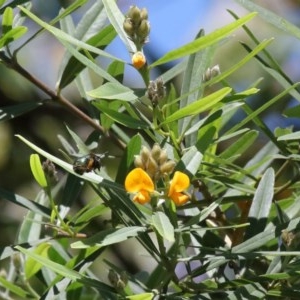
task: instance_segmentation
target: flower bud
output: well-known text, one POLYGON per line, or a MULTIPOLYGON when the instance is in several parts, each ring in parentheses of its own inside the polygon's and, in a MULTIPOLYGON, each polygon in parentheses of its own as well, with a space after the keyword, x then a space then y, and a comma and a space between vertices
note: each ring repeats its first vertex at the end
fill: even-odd
POLYGON ((140 155, 136 155, 134 159, 134 163, 135 167, 145 169, 142 159, 140 155))
POLYGON ((160 77, 154 81, 150 81, 147 90, 147 95, 153 106, 156 106, 160 100, 164 98, 166 93, 164 83, 161 77, 160 77))
POLYGON ((140 13, 140 9, 136 6, 131 6, 129 11, 128 13, 128 17, 132 19, 133 23, 133 25, 137 27, 138 26, 139 26, 141 19, 140 13))
POLYGON ((166 162, 162 165, 161 164, 160 170, 161 174, 168 174, 172 173, 176 165, 175 161, 170 160, 166 162))
POLYGON ((216 65, 211 68, 208 68, 203 75, 203 81, 208 81, 212 79, 214 77, 215 77, 221 73, 219 66, 220 65, 216 65))
POLYGON ((149 149, 147 147, 143 146, 140 152, 140 155, 143 165, 144 163, 145 167, 148 162, 150 155, 151 155, 149 149))
POLYGON ((133 37, 135 33, 134 26, 133 28, 132 20, 129 18, 125 18, 124 22, 123 23, 123 27, 124 31, 128 34, 129 37, 133 37))
POLYGON ((118 277, 118 276, 117 272, 112 269, 110 269, 108 274, 108 278, 111 284, 115 287, 117 284, 119 278, 118 277))
POLYGON ((158 160, 160 166, 161 165, 162 165, 167 161, 168 157, 166 150, 162 150, 160 154, 160 156, 158 160))
POLYGON ((151 178, 155 178, 156 173, 157 175, 158 170, 158 166, 155 160, 151 157, 149 157, 148 164, 146 170, 146 171, 149 175, 151 178))
POLYGON ((146 20, 142 20, 138 28, 137 27, 137 31, 136 33, 138 37, 142 40, 146 39, 148 37, 150 30, 150 23, 146 20))
POLYGON ((13 253, 12 257, 12 261, 14 266, 15 267, 17 272, 21 272, 23 268, 24 262, 23 258, 19 252, 15 252, 17 253, 13 253))
POLYGON ((140 11, 140 16, 141 20, 148 20, 148 12, 146 8, 142 8, 140 11))
POLYGON ((158 161, 159 158, 162 150, 161 149, 161 148, 158 143, 155 143, 152 148, 151 151, 151 155, 155 161, 158 161))
POLYGON ((146 63, 146 58, 142 52, 140 51, 136 52, 132 57, 132 63, 135 68, 138 69, 142 68, 146 63))

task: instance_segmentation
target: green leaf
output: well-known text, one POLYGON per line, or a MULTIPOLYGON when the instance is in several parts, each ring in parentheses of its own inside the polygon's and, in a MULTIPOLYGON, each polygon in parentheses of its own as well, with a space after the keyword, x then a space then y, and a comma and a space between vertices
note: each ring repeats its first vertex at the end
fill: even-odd
POLYGON ((296 105, 298 106, 291 107, 285 110, 284 109, 283 115, 287 117, 296 118, 300 118, 300 105, 296 105))
POLYGON ((11 7, 7 7, 4 12, 2 18, 2 35, 6 34, 8 32, 12 29, 13 21, 13 9, 11 7))
POLYGON ((258 14, 254 12, 245 16, 230 24, 218 29, 211 33, 205 36, 199 38, 190 43, 187 44, 181 47, 171 51, 166 54, 161 58, 149 66, 150 69, 158 65, 166 63, 196 52, 201 50, 219 41, 224 38, 243 25, 252 19, 252 18, 258 14))
POLYGON ((197 148, 194 146, 192 146, 183 156, 181 160, 178 164, 178 169, 190 171, 190 174, 195 175, 197 172, 202 161, 203 156, 201 152, 199 152, 197 148))
POLYGON ((83 277, 81 274, 67 267, 50 260, 50 259, 45 258, 45 257, 33 252, 32 250, 28 250, 20 246, 16 246, 15 248, 30 258, 41 264, 45 267, 50 269, 61 276, 69 278, 73 280, 77 280, 83 277))
POLYGON ((161 124, 169 123, 188 116, 192 116, 203 112, 213 108, 218 102, 222 101, 223 98, 231 92, 231 88, 226 87, 219 90, 203 98, 201 98, 185 107, 177 111, 165 119, 163 123, 161 124))
POLYGON ((300 131, 296 131, 298 132, 295 132, 283 135, 277 138, 278 141, 293 140, 299 140, 300 138, 300 131))
POLYGON ((24 103, 23 103, 15 105, 3 107, 0 108, 0 121, 6 121, 14 118, 24 114, 35 109, 41 105, 43 104, 40 102, 26 102, 24 103))
POLYGON ((171 242, 175 241, 174 230, 174 228, 169 219, 163 212, 157 212, 152 215, 152 224, 160 235, 165 239, 171 242))
POLYGON ((242 127, 249 122, 252 121, 260 125, 261 121, 258 117, 259 115, 260 114, 268 109, 273 105, 278 102, 286 96, 292 90, 299 86, 300 83, 295 83, 295 84, 286 89, 271 99, 269 100, 259 107, 254 111, 248 114, 248 116, 246 117, 240 122, 236 125, 231 128, 227 133, 235 132, 237 130, 242 127))
POLYGON ((75 226, 76 224, 87 223, 92 219, 98 216, 104 215, 108 210, 108 209, 105 205, 101 205, 101 204, 94 207, 88 209, 80 214, 78 218, 76 218, 75 222, 75 226))
POLYGON ((51 212, 50 209, 31 200, 26 199, 26 198, 14 193, 5 190, 1 188, 0 189, 0 194, 1 198, 9 201, 15 204, 25 208, 31 211, 41 215, 47 218, 49 218, 51 212))
POLYGON ((100 176, 92 172, 88 173, 84 173, 83 175, 78 175, 73 169, 73 165, 70 164, 50 154, 38 147, 34 144, 30 142, 26 139, 20 135, 16 135, 16 137, 17 137, 31 148, 41 155, 47 158, 54 163, 58 165, 70 173, 74 175, 79 176, 91 182, 98 183, 98 184, 103 181, 103 177, 100 176))
POLYGON ((103 5, 104 4, 106 11, 108 17, 110 22, 114 27, 118 35, 122 41, 125 45, 129 53, 135 53, 137 50, 135 45, 127 36, 123 28, 123 23, 125 18, 124 16, 117 6, 115 1, 107 0, 102 0, 103 5))
MULTIPOLYGON (((86 66, 79 60, 73 56, 69 60, 62 74, 59 84, 59 88, 62 89, 74 80, 77 76, 86 66)), ((108 26, 85 42, 88 43, 87 44, 98 48, 99 49, 104 49, 116 36, 116 32, 112 26, 108 26)), ((95 58, 99 55, 95 53, 91 53, 89 57, 95 58)), ((87 55, 83 50, 79 50, 79 53, 85 56, 87 55)))
MULTIPOLYGON (((189 95, 180 100, 180 109, 181 109, 194 102, 199 98, 203 96, 203 88, 199 88, 202 83, 202 77, 205 72, 211 63, 212 57, 216 47, 211 46, 204 49, 189 56, 189 57, 186 69, 184 73, 183 81, 181 89, 181 95, 189 95), (192 93, 189 91, 196 91, 192 93)), ((191 117, 185 118, 179 121, 179 135, 181 135, 189 128, 193 126, 196 122, 200 120, 200 116, 195 116, 191 117)), ((195 145, 197 136, 196 132, 187 135, 185 141, 186 147, 190 146, 195 145)), ((203 36, 205 31, 201 30, 197 37, 203 36)))
MULTIPOLYGON (((26 260, 25 265, 25 275, 27 280, 31 278, 33 276, 42 268, 43 264, 42 264, 31 257, 30 257, 26 260)), ((41 256, 42 257, 47 258, 48 256, 48 249, 52 246, 48 243, 42 243, 35 248, 33 252, 34 253, 41 256)))
MULTIPOLYGON (((30 299, 30 295, 27 291, 22 288, 18 286, 13 282, 10 280, 5 279, 3 276, 0 276, 0 283, 1 287, 5 288, 6 289, 15 295, 19 296, 22 299, 30 299)), ((12 299, 11 297, 10 299, 12 299)))
POLYGON ((12 42, 16 40, 26 33, 27 32, 27 28, 23 26, 18 26, 5 33, 0 39, 0 48, 2 48, 12 42))
POLYGON ((247 132, 241 136, 238 140, 234 141, 229 147, 220 154, 220 157, 229 161, 232 161, 241 156, 248 148, 252 146, 258 136, 258 132, 253 130, 247 132))
POLYGON ((7 0, 0 0, 0 7, 4 6, 3 5, 7 0))
POLYGON ((32 154, 30 157, 30 164, 31 170, 35 179, 37 182, 42 188, 46 188, 48 186, 44 171, 41 163, 40 158, 38 154, 32 154))
POLYGON ((207 82, 203 84, 206 85, 212 85, 225 79, 236 71, 240 69, 254 57, 260 52, 268 46, 274 39, 273 38, 263 41, 258 45, 238 62, 234 64, 233 65, 233 66, 226 70, 222 70, 222 72, 218 75, 207 82))
POLYGON ((141 149, 142 141, 142 137, 138 134, 134 136, 133 136, 129 142, 128 141, 127 146, 124 152, 123 156, 119 165, 118 172, 116 178, 116 182, 121 183, 119 184, 124 184, 128 171, 131 167, 132 166, 134 161, 135 155, 138 155, 141 149))
POLYGON ((119 112, 109 108, 105 105, 100 102, 95 101, 94 100, 93 105, 99 109, 99 111, 103 113, 110 118, 116 122, 126 127, 134 129, 145 129, 150 127, 147 123, 140 120, 132 117, 124 113, 119 112))
POLYGON ((82 140, 78 135, 67 126, 66 127, 67 129, 74 142, 75 142, 80 154, 85 155, 90 153, 91 151, 91 150, 82 140))
POLYGON ((24 13, 25 14, 42 27, 54 35, 56 38, 62 42, 66 42, 74 45, 80 48, 85 49, 101 56, 102 56, 115 60, 120 60, 104 51, 79 40, 54 27, 43 21, 36 16, 28 10, 21 6, 18 6, 24 13))
POLYGON ((251 237, 260 232, 263 231, 267 223, 267 221, 271 207, 274 193, 274 185, 275 179, 274 170, 270 167, 265 173, 260 181, 254 196, 249 212, 248 217, 250 224, 246 232, 246 239, 251 237))
POLYGON ((223 199, 218 199, 212 203, 207 207, 206 207, 198 214, 191 217, 184 225, 183 230, 186 228, 196 224, 198 224, 203 221, 214 211, 219 207, 222 200, 223 199))
POLYGON ((278 15, 256 4, 252 1, 240 0, 234 0, 243 6, 250 11, 254 11, 258 13, 258 15, 262 18, 267 22, 284 31, 300 39, 300 31, 298 27, 292 24, 285 19, 278 15))
POLYGON ((271 279, 274 280, 286 280, 292 277, 289 273, 275 273, 271 274, 266 274, 260 275, 260 277, 265 278, 271 279))
POLYGON ((129 226, 131 227, 120 228, 114 229, 116 228, 112 228, 105 230, 104 230, 93 236, 82 241, 78 241, 74 243, 71 244, 71 247, 75 249, 83 249, 92 247, 96 246, 99 247, 103 247, 109 245, 118 243, 127 240, 128 238, 138 236, 141 232, 145 232, 146 228, 138 226, 129 226))
POLYGON ((134 93, 134 91, 127 87, 120 84, 116 84, 112 82, 108 82, 93 90, 86 93, 90 96, 97 99, 106 99, 115 100, 132 101, 136 100, 138 98, 134 93))
POLYGON ((126 299, 131 300, 150 300, 154 299, 155 295, 156 294, 150 293, 141 293, 143 294, 139 294, 130 296, 126 296, 126 299))

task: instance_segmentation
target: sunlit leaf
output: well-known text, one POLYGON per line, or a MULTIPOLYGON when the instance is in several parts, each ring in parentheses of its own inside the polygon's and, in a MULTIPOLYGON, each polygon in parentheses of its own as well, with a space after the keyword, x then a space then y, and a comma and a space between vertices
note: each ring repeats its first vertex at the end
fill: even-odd
POLYGON ((82 276, 81 274, 71 269, 70 269, 66 266, 57 263, 47 258, 32 251, 33 250, 28 250, 20 246, 16 246, 16 249, 27 256, 27 257, 31 258, 45 267, 49 268, 56 273, 61 275, 62 276, 67 277, 73 280, 79 279, 83 277, 82 276))
POLYGON ((146 228, 137 226, 133 226, 129 227, 116 229, 113 228, 101 231, 93 236, 82 241, 79 241, 72 244, 72 248, 78 249, 82 249, 97 246, 97 247, 101 247, 121 242, 126 240, 131 237, 134 237, 143 232, 147 229, 146 228))
POLYGON ((93 105, 98 108, 100 112, 104 113, 105 115, 113 120, 118 123, 126 127, 134 129, 142 129, 149 128, 149 125, 143 121, 132 117, 130 115, 116 111, 107 107, 107 106, 102 104, 100 100, 99 102, 95 101, 94 100, 93 105))
POLYGON ((275 177, 273 168, 269 168, 264 174, 258 186, 253 199, 248 216, 249 221, 250 225, 246 233, 247 238, 251 237, 257 233, 261 232, 265 228, 271 207, 272 202, 274 193, 274 183, 275 177))
POLYGON ((188 116, 192 116, 208 110, 211 109, 227 95, 231 92, 231 88, 226 87, 219 90, 203 98, 201 98, 196 101, 177 111, 165 119, 163 123, 169 123, 185 117, 188 116))
POLYGON ((22 36, 27 32, 27 27, 22 26, 18 26, 13 28, 3 35, 0 39, 0 48, 1 48, 16 40, 22 36))
POLYGON ((152 68, 158 65, 163 64, 168 62, 196 52, 201 50, 219 41, 224 38, 237 29, 255 17, 257 13, 254 12, 247 15, 228 25, 216 30, 213 32, 197 39, 192 42, 185 45, 181 47, 171 51, 166 54, 161 58, 148 67, 152 68))
POLYGON ((173 242, 175 239, 174 232, 174 228, 166 214, 165 214, 162 212, 157 212, 152 215, 152 223, 155 228, 162 237, 167 240, 171 242, 173 242))
MULTIPOLYGON (((25 265, 25 275, 27 280, 33 276, 42 268, 43 264, 37 261, 31 257, 30 257, 26 260, 25 265)), ((36 247, 33 252, 34 253, 41 256, 42 257, 47 258, 48 256, 48 249, 49 249, 51 245, 48 243, 42 243, 36 247)))
POLYGON ((13 9, 11 7, 7 7, 4 12, 3 14, 2 21, 2 33, 3 35, 10 31, 12 29, 13 21, 13 9))
POLYGON ((116 84, 111 82, 104 84, 97 88, 87 93, 90 96, 97 99, 106 99, 115 100, 132 101, 136 100, 138 98, 134 93, 134 91, 127 87, 120 84, 116 84))
POLYGON ((126 296, 126 299, 131 300, 152 300, 155 295, 152 293, 143 293, 141 294, 129 296, 126 296))
POLYGON ((40 159, 39 155, 35 154, 32 154, 30 157, 30 164, 31 170, 33 174, 35 179, 41 187, 46 188, 48 184, 47 185, 47 181, 45 175, 40 159))

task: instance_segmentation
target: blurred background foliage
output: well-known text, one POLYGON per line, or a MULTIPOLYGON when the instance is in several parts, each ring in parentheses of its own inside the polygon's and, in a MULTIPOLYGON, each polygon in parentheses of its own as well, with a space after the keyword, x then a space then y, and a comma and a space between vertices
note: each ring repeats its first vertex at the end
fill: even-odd
MULTIPOLYGON (((30 199, 35 197, 39 189, 32 176, 29 166, 29 157, 32 151, 14 136, 20 134, 48 152, 61 157, 59 134, 68 139, 67 125, 85 141, 94 130, 59 104, 50 101, 46 104, 22 116, 0 123, 0 186, 30 199)), ((121 0, 117 3, 124 14, 132 4, 148 8, 151 25, 150 43, 146 45, 144 50, 150 64, 165 53, 194 39, 201 27, 208 33, 232 21, 234 17, 226 10, 231 10, 240 17, 247 11, 235 1, 205 0, 182 1, 138 0, 134 2, 121 0)), ((23 67, 53 89, 56 85, 59 68, 65 49, 48 32, 44 32, 40 36, 23 48, 18 55, 18 60, 23 67)), ((252 30, 261 41, 265 38, 275 37, 275 41, 268 48, 288 76, 296 83, 300 78, 300 41, 260 19, 256 18, 250 25, 252 30)), ((253 109, 262 105, 280 91, 278 84, 261 66, 257 61, 253 60, 231 75, 229 85, 239 90, 248 87, 250 83, 262 78, 260 85, 261 92, 249 98, 249 103, 253 109)), ((1 107, 29 101, 47 101, 48 96, 12 70, 0 64, 0 91, 1 107)), ((14 238, 26 210, 0 199, 0 224, 1 228, 0 247, 15 243, 14 238)), ((218 64, 221 70, 226 69, 245 56, 246 52, 238 41, 248 42, 249 38, 243 30, 239 30, 217 50, 212 65, 218 64)), ((285 18, 295 25, 300 25, 300 1, 265 0, 254 2, 285 18)), ((264 114, 263 118, 272 131, 277 127, 293 126, 298 129, 300 125, 298 118, 285 119, 281 114, 285 109, 296 104, 288 94, 285 99, 264 114)), ((32 11, 43 20, 51 20, 63 6, 69 5, 73 1, 49 1, 33 0, 32 11)), ((145 259, 130 261, 131 246, 129 242, 123 246, 122 251, 116 249, 114 259, 127 263, 133 271, 148 267, 145 259)), ((127 66, 124 77, 126 85, 137 88, 144 87, 139 72, 127 66)), ((64 95, 83 111, 87 110, 86 104, 82 101, 76 87, 72 84, 63 91, 64 95)), ((116 38, 107 51, 129 62, 130 57, 120 39, 116 38)), ((112 155, 118 156, 118 151, 110 140, 102 139, 99 148, 100 152, 110 151, 112 155)), ((81 16, 95 1, 88 3, 73 14, 74 21, 79 20, 81 16)), ((112 174, 119 161, 106 159, 104 164, 112 174)), ((173 65, 172 63, 157 68, 152 72, 153 79, 173 65)), ((28 19, 25 24, 33 34, 38 29, 37 25, 28 19)), ((83 193, 77 203, 79 208, 85 205, 85 198, 91 198, 83 193)), ((233 116, 231 123, 237 123, 244 117, 240 113, 233 116)), ((179 88, 182 79, 179 75, 174 81, 175 87, 179 88)), ((262 146, 266 141, 263 134, 259 140, 262 146)), ((106 66, 106 60, 102 59, 99 63, 106 66)), ((96 84, 99 79, 91 73, 96 84)), ((21 38, 13 47, 23 42, 21 38)))

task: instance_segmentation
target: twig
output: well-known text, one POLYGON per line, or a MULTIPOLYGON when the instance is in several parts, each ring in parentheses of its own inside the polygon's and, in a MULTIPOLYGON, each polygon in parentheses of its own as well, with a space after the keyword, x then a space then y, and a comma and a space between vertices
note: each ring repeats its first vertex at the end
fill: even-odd
POLYGON ((124 149, 126 145, 119 139, 110 131, 106 131, 101 125, 97 123, 91 118, 79 109, 74 105, 66 98, 62 95, 57 93, 46 85, 41 81, 26 70, 15 60, 9 58, 2 52, 0 52, 0 58, 5 65, 9 68, 15 71, 22 76, 32 83, 37 87, 47 94, 50 98, 50 99, 59 103, 65 107, 74 114, 95 129, 100 132, 107 137, 111 138, 116 145, 122 149, 124 149))

